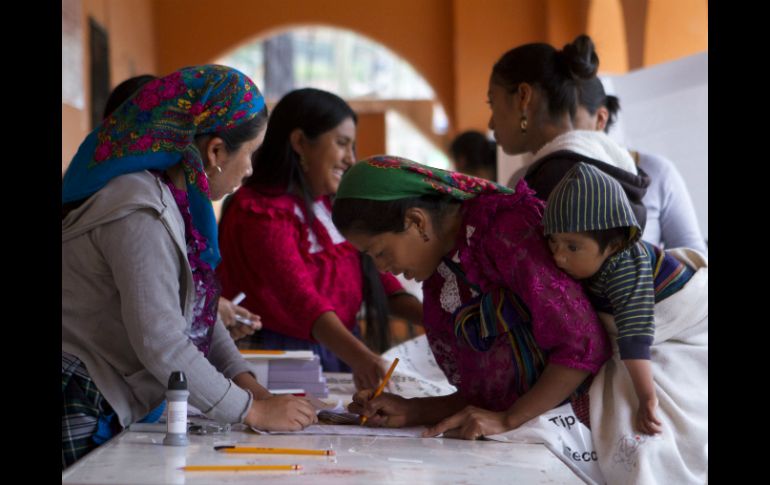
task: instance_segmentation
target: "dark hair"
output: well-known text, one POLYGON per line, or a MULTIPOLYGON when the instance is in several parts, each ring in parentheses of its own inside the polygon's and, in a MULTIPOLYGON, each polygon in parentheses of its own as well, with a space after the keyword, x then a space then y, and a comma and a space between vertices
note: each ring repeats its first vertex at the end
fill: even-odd
MULTIPOLYGON (((232 153, 237 150, 246 142, 254 138, 262 128, 268 119, 268 112, 266 104, 256 116, 247 122, 225 131, 214 133, 196 135, 195 138, 196 143, 205 137, 213 138, 218 137, 223 140, 227 152, 232 153)), ((221 207, 220 214, 224 214, 231 202, 233 194, 229 194, 223 199, 221 207)))
POLYGON ((292 91, 287 94, 277 103, 272 112, 263 143, 253 158, 253 173, 243 184, 252 187, 262 193, 279 195, 288 192, 292 186, 297 186, 305 196, 308 209, 312 201, 308 184, 299 165, 299 157, 291 145, 290 134, 299 127, 308 139, 315 140, 321 135, 335 128, 347 118, 351 118, 357 124, 357 116, 350 106, 337 95, 314 88, 305 88, 292 91))
POLYGON ((619 100, 616 96, 606 94, 602 83, 599 78, 595 77, 590 79, 579 82, 579 95, 578 104, 586 108, 590 115, 594 115, 600 107, 604 106, 608 111, 609 116, 604 129, 605 133, 608 133, 611 126, 616 122, 619 109, 620 111, 619 100))
POLYGON ((126 79, 115 87, 110 94, 106 102, 103 113, 103 120, 111 114, 122 104, 135 93, 145 84, 159 78, 156 76, 147 74, 133 77, 126 79))
POLYGON ((604 130, 607 134, 610 128, 617 120, 618 113, 620 109, 619 98, 613 95, 608 95, 605 100, 605 106, 608 111, 609 116, 606 124, 604 130))
POLYGON ((266 105, 253 118, 246 122, 227 130, 214 133, 200 134, 195 137, 196 141, 201 138, 206 136, 213 137, 217 137, 222 139, 225 145, 227 152, 231 153, 238 150, 243 144, 255 138, 266 123, 268 119, 268 111, 266 105))
POLYGON ((362 294, 364 303, 364 316, 366 323, 363 339, 367 347, 380 354, 388 350, 391 346, 388 301, 379 273, 373 260, 369 255, 360 252, 360 262, 363 278, 362 294))
POLYGON ((474 172, 480 169, 491 169, 496 179, 496 144, 485 136, 480 132, 471 130, 462 133, 453 140, 450 146, 450 151, 454 159, 457 160, 462 156, 467 164, 465 168, 474 172))
POLYGON ((448 195, 438 194, 436 195, 424 195, 388 201, 349 198, 335 200, 332 213, 332 219, 335 225, 341 233, 359 232, 370 235, 374 235, 389 232, 402 232, 406 229, 404 225, 405 216, 408 209, 413 208, 422 208, 430 214, 434 226, 440 231, 445 217, 450 207, 462 203, 448 195))
POLYGON ((557 51, 553 46, 543 43, 530 43, 507 51, 493 67, 492 79, 510 92, 514 92, 520 83, 525 82, 542 89, 548 101, 548 109, 551 117, 555 118, 569 111, 570 117, 574 117, 577 100, 577 82, 595 77, 598 69, 599 61, 593 42, 588 35, 580 35, 572 43, 565 45, 561 51, 557 51))
POLYGON ((586 231, 584 234, 594 240, 598 244, 600 252, 602 252, 611 244, 618 244, 620 248, 624 248, 628 245, 630 229, 629 227, 618 227, 605 230, 586 231))

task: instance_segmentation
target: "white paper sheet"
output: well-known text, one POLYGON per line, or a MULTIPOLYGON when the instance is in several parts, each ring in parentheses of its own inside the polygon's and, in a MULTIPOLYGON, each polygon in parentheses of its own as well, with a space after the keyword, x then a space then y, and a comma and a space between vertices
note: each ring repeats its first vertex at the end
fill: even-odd
POLYGON ((400 344, 381 355, 386 362, 391 363, 397 356, 400 360, 387 387, 388 391, 406 398, 439 396, 453 394, 457 388, 449 383, 435 359, 427 341, 427 337, 423 335, 400 344))
MULTIPOLYGON (((405 342, 389 350, 382 355, 383 360, 389 365, 397 356, 400 360, 386 388, 387 391, 407 398, 439 396, 452 394, 456 391, 455 387, 449 383, 437 363, 427 342, 427 338, 423 335, 405 342)), ((325 373, 330 396, 344 397, 345 404, 350 403, 352 395, 356 392, 352 376, 348 373, 325 373)))

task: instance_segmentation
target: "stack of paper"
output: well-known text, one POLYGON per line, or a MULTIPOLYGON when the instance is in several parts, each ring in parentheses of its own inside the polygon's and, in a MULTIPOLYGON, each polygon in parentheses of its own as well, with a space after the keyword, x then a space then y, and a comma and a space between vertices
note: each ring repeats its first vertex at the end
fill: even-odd
POLYGON ((323 398, 328 396, 328 390, 326 379, 323 375, 319 356, 310 351, 278 351, 256 350, 241 350, 241 354, 250 364, 255 372, 258 381, 270 391, 277 394, 291 393, 296 394, 305 394, 323 398))

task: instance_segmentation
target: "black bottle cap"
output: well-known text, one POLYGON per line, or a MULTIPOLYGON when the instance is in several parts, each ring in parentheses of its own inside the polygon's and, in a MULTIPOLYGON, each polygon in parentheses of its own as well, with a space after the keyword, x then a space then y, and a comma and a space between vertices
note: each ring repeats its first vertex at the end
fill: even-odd
POLYGON ((169 378, 168 385, 168 390, 187 390, 187 380, 185 374, 181 371, 173 371, 169 378))

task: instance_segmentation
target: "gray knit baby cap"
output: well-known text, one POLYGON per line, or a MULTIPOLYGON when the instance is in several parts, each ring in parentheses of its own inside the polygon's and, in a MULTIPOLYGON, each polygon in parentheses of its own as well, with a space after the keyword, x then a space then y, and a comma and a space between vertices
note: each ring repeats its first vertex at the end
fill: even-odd
POLYGON ((629 201, 620 183, 611 176, 591 165, 580 162, 572 167, 553 190, 547 200, 543 223, 545 235, 556 233, 593 231, 610 229, 618 227, 630 227, 629 244, 637 241, 641 235, 641 228, 637 222, 629 201))

